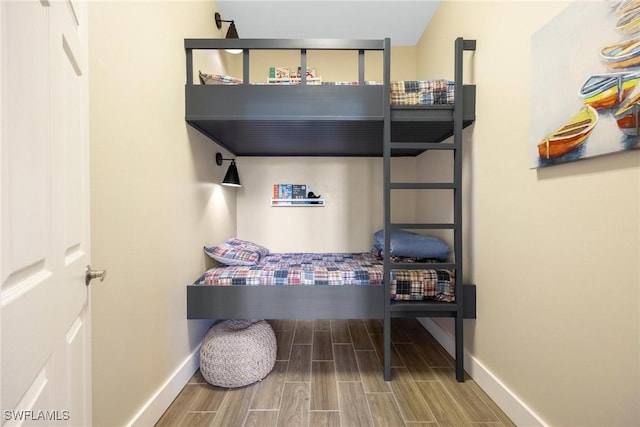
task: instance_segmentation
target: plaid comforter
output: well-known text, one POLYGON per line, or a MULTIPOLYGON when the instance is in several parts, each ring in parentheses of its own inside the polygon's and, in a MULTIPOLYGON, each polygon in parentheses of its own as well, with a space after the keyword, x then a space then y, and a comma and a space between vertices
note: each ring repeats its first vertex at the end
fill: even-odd
POLYGON ((424 105, 447 104, 453 104, 454 100, 454 90, 455 86, 453 81, 441 79, 437 80, 417 81, 395 81, 391 82, 391 105, 424 105))
MULTIPOLYGON (((266 285, 330 285, 334 286, 345 285, 382 285, 383 273, 382 261, 369 253, 272 253, 261 259, 258 264, 251 266, 222 266, 210 269, 194 283, 200 285, 228 286, 237 285, 251 286, 266 285)), ((397 300, 414 300, 433 299, 450 302, 454 301, 454 271, 430 269, 420 270, 393 269, 391 273, 391 298, 397 300)))

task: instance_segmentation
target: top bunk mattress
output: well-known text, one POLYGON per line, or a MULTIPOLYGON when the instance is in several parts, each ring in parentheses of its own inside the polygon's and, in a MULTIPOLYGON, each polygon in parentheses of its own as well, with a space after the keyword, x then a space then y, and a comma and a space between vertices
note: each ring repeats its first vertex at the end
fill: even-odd
MULTIPOLYGON (((455 82, 444 79, 434 79, 432 80, 414 80, 392 81, 390 85, 390 97, 391 105, 453 105, 455 97, 455 82)), ((211 74, 199 72, 200 83, 204 85, 239 85, 243 84, 243 80, 232 76, 219 74, 211 74)), ((306 85, 313 86, 319 85, 326 86, 356 86, 360 84, 356 81, 332 81, 326 82, 317 80, 308 81, 306 85)), ((289 85, 299 85, 300 81, 289 81, 285 83, 250 83, 254 85, 284 86, 289 85)), ((364 85, 382 85, 382 82, 374 81, 365 81, 364 85)))
MULTIPOLYGON (((371 253, 271 253, 261 258, 256 265, 237 265, 221 266, 210 269, 195 281, 194 285, 217 286, 272 286, 285 285, 300 286, 308 285, 331 286, 383 286, 383 261, 371 253)), ((450 302, 455 300, 454 292, 455 284, 453 269, 391 269, 391 300, 432 300, 450 302)))

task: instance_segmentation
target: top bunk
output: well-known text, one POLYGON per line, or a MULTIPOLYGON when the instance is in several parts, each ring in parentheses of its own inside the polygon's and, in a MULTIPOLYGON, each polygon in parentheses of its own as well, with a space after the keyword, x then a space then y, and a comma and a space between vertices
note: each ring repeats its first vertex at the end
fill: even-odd
MULTIPOLYGON (((475 121, 475 85, 462 84, 463 50, 475 50, 475 40, 455 40, 455 80, 391 82, 390 78, 391 40, 275 39, 185 39, 186 62, 185 119, 193 127, 237 156, 383 156, 384 120, 388 118, 391 124, 390 141, 409 143, 438 143, 453 135, 457 119, 465 128, 475 121), (313 51, 353 51, 357 53, 358 79, 353 81, 321 82, 311 74, 298 72, 298 78, 286 79, 286 83, 272 79, 265 83, 250 82, 250 63, 252 51, 299 51, 299 70, 308 70, 307 54, 313 51), (242 78, 207 74, 194 68, 194 51, 220 50, 235 49, 242 52, 242 78), (365 81, 365 53, 376 50, 382 53, 382 81, 365 81)), ((405 143, 403 148, 393 151, 393 155, 414 156, 425 150, 405 143)))

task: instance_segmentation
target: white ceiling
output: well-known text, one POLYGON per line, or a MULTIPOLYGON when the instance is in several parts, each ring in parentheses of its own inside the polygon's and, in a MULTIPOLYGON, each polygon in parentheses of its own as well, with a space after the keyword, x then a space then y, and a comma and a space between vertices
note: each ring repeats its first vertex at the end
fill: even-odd
MULTIPOLYGON (((395 46, 415 46, 441 1, 439 0, 414 0, 384 1, 356 0, 345 1, 329 0, 320 1, 304 0, 217 0, 216 3, 223 20, 234 20, 240 38, 328 38, 351 39, 376 39, 391 38, 391 44, 395 46)), ((225 34, 228 24, 224 23, 222 29, 225 34)))

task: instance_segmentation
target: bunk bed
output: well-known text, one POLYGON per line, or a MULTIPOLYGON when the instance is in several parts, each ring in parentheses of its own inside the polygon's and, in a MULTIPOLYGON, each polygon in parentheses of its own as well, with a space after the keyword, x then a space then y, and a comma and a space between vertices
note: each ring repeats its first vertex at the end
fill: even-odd
POLYGON ((451 103, 427 105, 392 105, 390 72, 391 40, 267 39, 185 39, 186 62, 185 117, 187 123, 237 156, 383 156, 384 212, 381 282, 356 285, 246 286, 211 286, 206 286, 201 280, 187 286, 187 318, 192 319, 237 319, 242 318, 305 319, 370 318, 383 319, 384 343, 384 379, 391 380, 391 317, 451 317, 455 319, 455 352, 457 381, 464 381, 463 318, 475 318, 476 296, 475 285, 462 284, 462 130, 475 121, 475 86, 463 84, 463 51, 475 49, 476 41, 459 38, 455 40, 455 76, 453 82, 454 95, 451 103), (358 53, 358 84, 338 85, 309 85, 304 72, 298 85, 250 84, 251 50, 299 50, 301 70, 307 70, 307 50, 350 50, 358 53), (391 223, 391 192, 398 189, 448 189, 453 191, 454 223, 436 224, 391 223), (431 229, 453 229, 454 240, 451 261, 437 263, 393 262, 390 249, 393 232, 401 230, 427 230, 431 229), (416 156, 426 150, 452 150, 454 161, 454 180, 448 183, 404 183, 391 181, 391 156, 416 156), (405 301, 391 298, 392 271, 405 270, 449 270, 454 278, 454 297, 447 301, 432 299, 405 301), (229 84, 197 85, 193 61, 193 50, 242 49, 242 78, 233 79, 229 84), (379 84, 366 84, 364 69, 366 51, 382 51, 383 81, 379 84))

